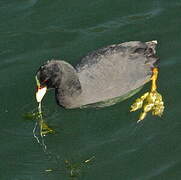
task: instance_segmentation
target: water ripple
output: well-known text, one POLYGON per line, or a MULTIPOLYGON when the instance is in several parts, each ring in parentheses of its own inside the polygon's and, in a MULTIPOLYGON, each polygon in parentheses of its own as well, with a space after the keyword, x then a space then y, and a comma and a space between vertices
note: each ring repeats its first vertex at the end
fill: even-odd
POLYGON ((26 10, 33 7, 38 1, 39 0, 29 0, 22 2, 18 2, 18 3, 14 1, 12 1, 12 2, 8 4, 9 3, 3 4, 4 5, 0 7, 1 13, 3 13, 7 12, 7 10, 11 9, 11 13, 14 13, 19 11, 26 10))
POLYGON ((163 9, 161 8, 156 8, 158 9, 153 9, 147 12, 143 13, 138 13, 126 16, 119 18, 121 17, 116 18, 113 20, 100 24, 97 25, 93 27, 88 28, 87 31, 94 32, 101 32, 114 28, 119 28, 127 25, 136 23, 137 24, 142 21, 144 21, 155 17, 159 15, 163 12, 163 9))

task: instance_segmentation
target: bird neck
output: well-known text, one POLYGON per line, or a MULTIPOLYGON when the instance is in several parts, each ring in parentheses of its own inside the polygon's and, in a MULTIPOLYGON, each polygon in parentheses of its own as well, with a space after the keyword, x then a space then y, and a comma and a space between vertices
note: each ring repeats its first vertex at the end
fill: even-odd
POLYGON ((57 88, 55 88, 56 99, 58 104, 64 106, 70 103, 69 100, 73 99, 81 94, 82 90, 81 86, 76 70, 69 64, 63 61, 62 61, 60 66, 61 68, 61 81, 57 88))

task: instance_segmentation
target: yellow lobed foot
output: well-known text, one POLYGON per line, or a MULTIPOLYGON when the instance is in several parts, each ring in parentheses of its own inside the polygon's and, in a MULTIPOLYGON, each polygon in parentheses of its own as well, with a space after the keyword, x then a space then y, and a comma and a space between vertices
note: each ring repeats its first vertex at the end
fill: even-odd
POLYGON ((163 102, 161 94, 160 95, 157 91, 156 81, 158 76, 158 68, 153 68, 153 74, 151 79, 152 81, 151 91, 146 93, 142 96, 139 98, 137 98, 135 102, 131 105, 131 109, 130 112, 135 111, 142 108, 143 106, 143 110, 140 115, 138 122, 144 119, 149 111, 151 111, 153 116, 154 115, 161 116, 163 114, 164 108, 164 102, 163 102))

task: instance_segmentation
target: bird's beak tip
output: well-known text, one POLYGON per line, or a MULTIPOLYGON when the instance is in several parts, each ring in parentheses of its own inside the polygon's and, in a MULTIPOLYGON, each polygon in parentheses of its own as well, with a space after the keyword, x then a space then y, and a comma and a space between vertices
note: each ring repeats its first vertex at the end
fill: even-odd
POLYGON ((36 99, 38 103, 41 102, 45 94, 46 94, 47 88, 46 86, 43 87, 37 86, 36 99))

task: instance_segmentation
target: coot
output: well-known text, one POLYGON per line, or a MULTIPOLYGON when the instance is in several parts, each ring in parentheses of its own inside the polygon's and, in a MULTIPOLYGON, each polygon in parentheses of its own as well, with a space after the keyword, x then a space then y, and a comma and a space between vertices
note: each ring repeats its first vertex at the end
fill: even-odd
POLYGON ((56 102, 60 105, 66 108, 75 108, 97 103, 99 102, 103 102, 125 96, 127 97, 131 92, 133 92, 141 87, 146 83, 150 81, 153 73, 152 70, 156 66, 158 58, 155 54, 156 50, 157 41, 142 42, 138 41, 132 41, 130 42, 126 42, 124 43, 111 45, 97 50, 90 53, 87 56, 83 57, 79 64, 75 67, 65 61, 59 60, 51 60, 46 63, 39 68, 36 77, 39 85, 39 89, 46 88, 51 88, 55 89, 55 94, 56 102))

